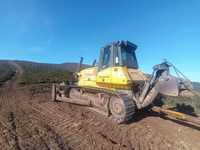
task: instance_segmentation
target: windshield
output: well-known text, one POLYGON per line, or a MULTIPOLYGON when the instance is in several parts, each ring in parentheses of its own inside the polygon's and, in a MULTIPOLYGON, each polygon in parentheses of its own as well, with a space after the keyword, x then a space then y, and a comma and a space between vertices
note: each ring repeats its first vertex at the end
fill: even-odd
POLYGON ((137 69, 138 67, 137 61, 135 53, 135 50, 131 48, 123 48, 122 46, 121 50, 122 64, 123 66, 127 66, 128 68, 132 68, 137 69))

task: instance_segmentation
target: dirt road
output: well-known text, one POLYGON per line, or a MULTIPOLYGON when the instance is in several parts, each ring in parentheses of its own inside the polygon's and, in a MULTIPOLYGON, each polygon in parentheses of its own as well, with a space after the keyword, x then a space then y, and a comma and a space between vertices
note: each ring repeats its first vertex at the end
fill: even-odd
POLYGON ((147 112, 140 115, 134 119, 137 121, 122 125, 117 125, 111 121, 96 113, 79 106, 58 102, 50 102, 50 85, 36 85, 21 87, 17 87, 16 83, 17 79, 20 75, 20 72, 16 78, 10 81, 11 88, 4 88, 0 90, 0 149, 15 149, 19 150, 24 149, 65 149, 98 150, 169 150, 200 150, 200 127, 192 126, 178 122, 161 118, 156 114, 152 112, 147 112))

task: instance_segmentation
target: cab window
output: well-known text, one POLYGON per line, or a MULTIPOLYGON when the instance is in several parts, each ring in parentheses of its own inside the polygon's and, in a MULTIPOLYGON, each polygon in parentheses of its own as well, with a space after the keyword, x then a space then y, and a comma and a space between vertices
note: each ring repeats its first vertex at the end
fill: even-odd
POLYGON ((106 68, 109 67, 110 60, 111 52, 109 48, 106 48, 104 51, 103 55, 102 68, 106 68))
POLYGON ((123 66, 127 66, 128 68, 132 68, 137 69, 138 67, 137 61, 134 49, 128 48, 122 48, 121 52, 122 54, 121 53, 122 57, 122 64, 123 66))

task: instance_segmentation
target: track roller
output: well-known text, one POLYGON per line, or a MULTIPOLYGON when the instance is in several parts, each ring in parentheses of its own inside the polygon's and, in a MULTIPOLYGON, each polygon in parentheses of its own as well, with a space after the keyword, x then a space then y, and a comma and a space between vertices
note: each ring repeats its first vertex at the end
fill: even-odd
POLYGON ((119 123, 124 123, 132 119, 134 114, 135 114, 136 110, 136 106, 134 102, 134 101, 129 98, 125 96, 120 97, 116 96, 112 96, 110 100, 109 107, 111 114, 112 119, 118 123, 121 124, 119 123))

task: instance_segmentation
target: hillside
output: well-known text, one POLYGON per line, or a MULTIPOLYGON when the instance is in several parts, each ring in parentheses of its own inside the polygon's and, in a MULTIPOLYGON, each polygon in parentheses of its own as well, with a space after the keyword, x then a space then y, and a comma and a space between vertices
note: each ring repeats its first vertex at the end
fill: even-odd
POLYGON ((200 91, 200 83, 198 82, 193 82, 193 86, 195 90, 200 91))
POLYGON ((6 61, 0 61, 0 86, 6 81, 10 79, 15 73, 15 68, 6 61))
MULTIPOLYGON (((45 70, 48 69, 53 70, 51 69, 60 70, 65 70, 71 72, 76 72, 78 67, 79 67, 79 63, 72 63, 70 62, 58 64, 46 63, 33 62, 29 61, 13 61, 27 68, 28 67, 29 69, 29 67, 33 68, 31 67, 37 68, 39 67, 45 70)), ((89 65, 83 64, 82 67, 84 68, 89 67, 89 65)))
MULTIPOLYGON (((20 77, 19 84, 24 84, 22 85, 29 84, 44 83, 48 83, 61 82, 67 80, 73 80, 73 72, 76 72, 79 65, 78 63, 69 63, 55 64, 41 63, 26 61, 12 61, 20 66, 22 68, 23 72, 22 76, 20 77)), ((3 60, 5 61, 0 61, 0 73, 1 71, 0 78, 0 82, 1 84, 12 77, 15 73, 15 68, 12 64, 11 66, 11 61, 3 60)), ((84 65, 81 67, 85 68, 89 66, 88 65, 84 65)))

